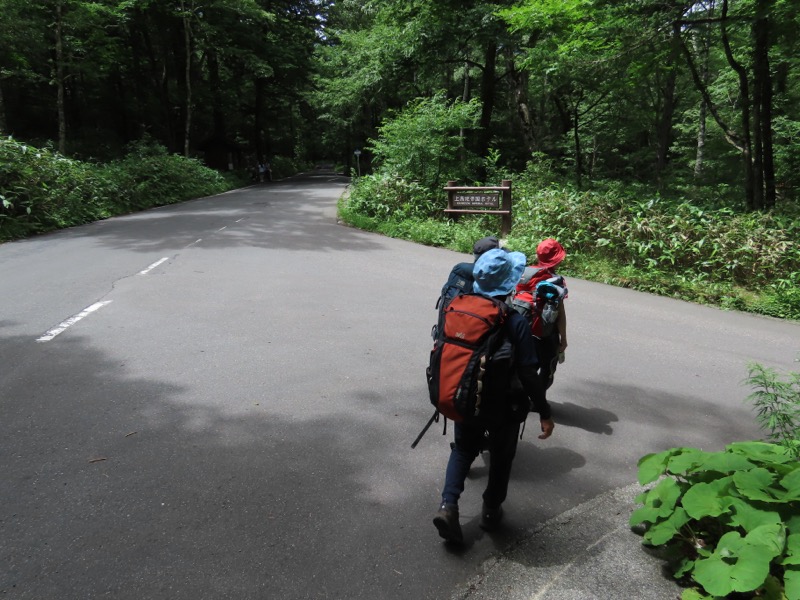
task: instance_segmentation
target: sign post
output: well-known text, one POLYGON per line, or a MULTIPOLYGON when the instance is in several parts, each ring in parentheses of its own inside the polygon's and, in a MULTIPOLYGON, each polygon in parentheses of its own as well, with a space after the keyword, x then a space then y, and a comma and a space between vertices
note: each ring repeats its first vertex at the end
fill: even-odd
POLYGON ((444 189, 448 194, 448 205, 444 212, 450 215, 456 220, 460 214, 499 214, 502 219, 500 234, 504 236, 511 232, 512 222, 511 180, 503 180, 500 186, 474 187, 458 186, 456 181, 449 181, 444 189))
POLYGON ((357 162, 357 172, 359 177, 361 176, 360 167, 360 159, 361 151, 360 149, 356 149, 355 151, 354 149, 354 155, 356 156, 357 162))

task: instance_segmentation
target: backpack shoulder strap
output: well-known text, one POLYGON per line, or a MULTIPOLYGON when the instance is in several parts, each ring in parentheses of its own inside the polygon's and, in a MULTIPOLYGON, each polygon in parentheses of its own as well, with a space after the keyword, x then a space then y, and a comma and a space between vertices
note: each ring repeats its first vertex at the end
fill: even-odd
POLYGON ((524 270, 519 283, 520 286, 527 286, 533 278, 534 279, 538 275, 541 269, 533 266, 527 266, 524 270))
POLYGON ((447 280, 442 288, 440 296, 436 303, 435 308, 440 309, 456 295, 462 293, 468 293, 472 291, 472 286, 474 281, 473 272, 473 263, 458 263, 452 268, 447 280))
POLYGON ((455 274, 462 277, 466 277, 473 280, 473 275, 474 263, 463 262, 455 265, 452 270, 450 274, 455 274))

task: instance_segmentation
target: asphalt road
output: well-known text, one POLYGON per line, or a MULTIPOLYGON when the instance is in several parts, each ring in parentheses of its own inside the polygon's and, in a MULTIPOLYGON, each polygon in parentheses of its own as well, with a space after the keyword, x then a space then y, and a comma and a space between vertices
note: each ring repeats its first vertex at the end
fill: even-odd
POLYGON ((570 346, 550 394, 557 428, 551 440, 539 441, 532 421, 519 446, 503 530, 488 536, 476 525, 487 468, 478 458, 462 501, 462 523, 469 544, 458 552, 442 544, 432 524, 450 448, 440 429, 431 429, 415 451, 408 447, 431 414, 424 380, 436 295, 451 266, 465 255, 374 235, 336 224, 335 205, 348 180, 321 173, 249 188, 0 246, 0 597, 17 599, 125 598, 414 599, 450 597, 495 557, 547 520, 602 493, 634 483, 638 458, 680 444, 720 450, 727 442, 760 437, 742 382, 751 359, 784 370, 800 370, 800 326, 571 279, 568 305, 570 346))

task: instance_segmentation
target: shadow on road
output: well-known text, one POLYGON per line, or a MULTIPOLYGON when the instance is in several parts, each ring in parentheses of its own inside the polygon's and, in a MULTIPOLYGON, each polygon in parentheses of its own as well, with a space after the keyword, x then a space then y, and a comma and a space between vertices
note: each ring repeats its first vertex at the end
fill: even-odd
MULTIPOLYGON (((397 510, 405 496, 383 497, 374 491, 384 484, 373 476, 377 445, 389 438, 390 419, 352 435, 358 424, 343 416, 317 415, 305 405, 292 420, 272 411, 268 395, 231 405, 240 391, 230 389, 227 402, 204 403, 203 390, 175 385, 155 372, 149 377, 131 377, 125 363, 96 350, 74 334, 43 345, 24 337, 0 337, 0 361, 15 368, 3 370, 0 433, 0 595, 16 598, 249 598, 260 597, 287 598, 402 598, 413 588, 415 597, 435 597, 454 583, 436 575, 438 567, 429 555, 437 549, 432 539, 423 557, 407 511, 397 510), (396 561, 408 575, 390 568, 396 561)), ((321 399, 297 398, 312 405, 321 399)), ((407 505, 423 507, 421 500, 407 505)))
POLYGON ((613 430, 611 424, 619 420, 616 414, 607 410, 595 407, 584 407, 574 403, 568 402, 554 402, 550 403, 556 419, 559 425, 570 427, 577 427, 592 433, 596 433, 606 435, 613 435, 613 430))

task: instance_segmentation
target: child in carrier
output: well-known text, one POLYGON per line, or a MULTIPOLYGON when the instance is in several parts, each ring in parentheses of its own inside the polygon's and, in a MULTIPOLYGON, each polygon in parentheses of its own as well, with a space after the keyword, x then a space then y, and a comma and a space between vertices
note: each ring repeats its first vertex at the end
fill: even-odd
POLYGON ((547 238, 537 246, 537 263, 525 269, 521 279, 516 288, 517 292, 513 301, 514 306, 519 312, 528 313, 536 343, 540 369, 540 379, 545 390, 552 385, 557 364, 562 362, 567 345, 566 317, 564 303, 568 293, 565 280, 554 270, 565 258, 566 252, 559 242, 552 238, 547 238))

